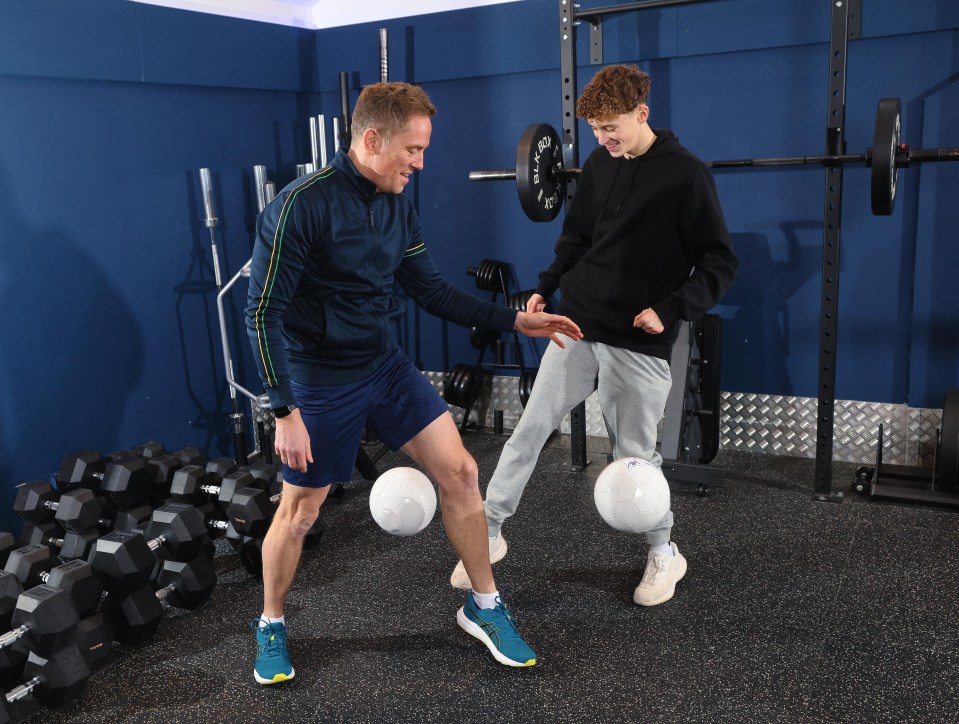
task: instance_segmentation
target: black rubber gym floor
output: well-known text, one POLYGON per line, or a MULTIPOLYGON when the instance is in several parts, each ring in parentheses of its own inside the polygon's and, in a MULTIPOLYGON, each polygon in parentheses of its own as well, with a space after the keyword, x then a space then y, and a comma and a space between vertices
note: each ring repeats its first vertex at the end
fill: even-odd
MULTIPOLYGON (((287 610, 296 680, 263 688, 252 679, 254 644, 247 622, 261 611, 261 590, 221 542, 215 563, 221 580, 209 606, 194 613, 169 612, 155 638, 138 647, 117 647, 107 668, 95 673, 81 699, 59 711, 43 710, 30 697, 11 706, 15 717, 34 722, 804 722, 955 722, 959 717, 959 546, 956 511, 868 501, 853 495, 839 505, 812 502, 813 460, 724 452, 713 463, 726 471, 726 484, 701 498, 694 488, 673 485, 674 538, 690 567, 673 600, 651 609, 633 605, 631 595, 644 567, 646 544, 608 528, 592 506, 592 481, 605 462, 604 440, 590 440, 593 462, 584 473, 563 472, 569 444, 557 437, 544 452, 518 513, 504 528, 510 552, 494 569, 500 588, 540 661, 533 669, 510 669, 497 664, 481 645, 458 628, 454 616, 465 595, 447 585, 455 557, 445 540, 439 514, 425 531, 412 538, 395 538, 377 529, 368 513, 369 482, 358 479, 340 505, 327 505, 328 532, 319 548, 304 555, 287 610)), ((465 440, 479 463, 483 486, 491 474, 505 437, 473 432, 465 440)), ((836 489, 851 480, 853 465, 835 464, 836 489)), ((380 459, 379 469, 410 463, 398 453, 380 459)))

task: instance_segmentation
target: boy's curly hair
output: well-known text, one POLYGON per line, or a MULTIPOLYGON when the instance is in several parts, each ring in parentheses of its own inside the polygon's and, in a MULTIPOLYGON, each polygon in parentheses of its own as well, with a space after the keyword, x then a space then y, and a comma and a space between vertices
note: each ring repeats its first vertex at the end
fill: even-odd
POLYGON ((632 65, 611 65, 600 70, 584 88, 576 106, 576 116, 585 120, 605 121, 632 111, 640 104, 647 104, 651 81, 649 74, 632 65))

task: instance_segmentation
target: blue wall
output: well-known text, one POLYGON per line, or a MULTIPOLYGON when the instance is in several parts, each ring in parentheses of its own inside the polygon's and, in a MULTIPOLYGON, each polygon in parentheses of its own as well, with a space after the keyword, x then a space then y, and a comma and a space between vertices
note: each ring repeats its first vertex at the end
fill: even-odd
MULTIPOLYGON (((415 186, 428 245, 449 280, 476 292, 465 267, 493 257, 513 264, 520 288, 530 288, 550 258, 561 221, 535 225, 523 215, 510 182, 475 184, 467 180, 469 170, 512 166, 518 137, 533 121, 561 126, 558 15, 556 0, 534 0, 314 32, 112 0, 13 0, 0 7, 0 215, 3 245, 0 275, 3 394, 0 400, 0 481, 5 487, 55 471, 64 452, 85 446, 108 451, 157 438, 170 448, 197 444, 209 454, 231 453, 208 232, 200 223, 197 168, 213 169, 220 226, 215 230, 228 277, 249 257, 254 209, 250 168, 264 163, 280 187, 292 179, 294 164, 307 160, 307 116, 339 114, 338 72, 366 84, 378 79, 378 27, 390 29, 391 79, 422 82, 439 108, 426 165, 415 186)), ((688 147, 704 159, 815 154, 824 150, 829 0, 715 0, 703 4, 633 13, 604 20, 604 62, 636 62, 653 73, 652 124, 673 128, 688 147)), ((944 389, 959 386, 959 294, 956 286, 959 164, 931 164, 902 171, 895 215, 881 218, 869 214, 869 170, 851 166, 845 175, 837 398, 940 407, 944 389)), ((823 183, 821 168, 716 170, 719 193, 744 266, 735 286, 718 310, 725 317, 723 390, 816 396, 823 183)), ((850 42, 846 134, 851 153, 870 146, 876 103, 882 96, 900 96, 904 106, 904 140, 913 147, 958 146, 959 4, 924 0, 862 0, 862 38, 850 42)), ((476 357, 465 330, 410 310, 400 321, 399 335, 425 368, 436 371, 476 357)), ((238 314, 234 314, 237 375, 253 390, 257 386, 238 314)), ((585 26, 580 26, 578 86, 591 78, 585 26)), ((592 149, 592 135, 580 124, 580 159, 592 149)), ((8 501, 0 497, 0 526, 11 526, 8 501)))
MULTIPOLYGON (((319 83, 324 90, 336 81, 326 66, 357 70, 363 78, 376 79, 376 28, 389 28, 392 54, 403 53, 390 78, 422 82, 439 107, 426 169, 420 179, 420 208, 431 249, 447 277, 470 289, 465 267, 489 256, 513 263, 522 287, 534 286, 537 272, 549 263, 561 220, 539 225, 524 218, 511 182, 470 184, 469 170, 512 166, 518 137, 530 122, 562 125, 558 2, 536 0, 318 32, 319 83)), ((686 146, 705 159, 814 155, 825 152, 830 1, 715 0, 700 4, 610 16, 603 20, 604 63, 636 62, 652 73, 651 124, 674 129, 686 146)), ((949 271, 959 268, 959 246, 956 242, 957 208, 949 193, 959 185, 959 164, 929 165, 901 171, 895 215, 875 218, 869 210, 869 170, 860 164, 845 171, 837 394, 838 398, 941 408, 944 389, 959 386, 959 297, 949 271)), ((718 309, 724 319, 724 390, 816 397, 817 385, 824 171, 817 166, 715 171, 723 207, 743 263, 736 285, 718 309)), ((883 96, 900 96, 904 112, 904 141, 913 147, 959 146, 959 100, 954 82, 959 72, 959 4, 923 0, 906 4, 888 0, 862 0, 861 33, 849 46, 846 127, 847 150, 861 153, 872 144, 876 105, 883 96)), ((423 356, 430 370, 475 358, 466 331, 423 318, 423 356)), ((578 28, 578 87, 582 88, 598 67, 589 65, 588 26, 578 28)), ((579 157, 584 160, 595 142, 581 121, 579 157)), ((583 8, 613 4, 582 1, 583 8)))
MULTIPOLYGON (((84 447, 107 452, 157 438, 170 449, 195 444, 213 455, 232 452, 226 414, 231 408, 223 378, 209 232, 202 225, 197 168, 213 169, 220 253, 228 278, 250 257, 253 218, 252 165, 264 163, 283 185, 293 178, 294 165, 307 159, 308 131, 303 122, 314 109, 315 32, 169 10, 117 0, 6 2, 0 10, 0 193, 0 289, 3 391, 0 406, 0 528, 17 525, 8 510, 12 485, 55 472, 64 453, 84 447)), ((245 330, 237 322, 239 373, 247 377, 245 330)))

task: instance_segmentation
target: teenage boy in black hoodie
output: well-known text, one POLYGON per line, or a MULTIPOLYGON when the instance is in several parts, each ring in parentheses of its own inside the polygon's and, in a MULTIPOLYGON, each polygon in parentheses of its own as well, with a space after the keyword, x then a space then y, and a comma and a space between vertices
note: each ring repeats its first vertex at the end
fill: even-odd
MULTIPOLYGON (((521 420, 506 445, 486 491, 490 560, 495 563, 506 554, 506 543, 500 531, 503 521, 514 513, 544 444, 568 412, 596 389, 616 459, 635 456, 659 467, 663 459, 656 450, 657 429, 671 384, 668 356, 682 320, 694 320, 718 303, 733 281, 738 265, 709 170, 667 130, 648 126, 650 76, 634 66, 615 65, 602 69, 584 89, 576 107, 577 116, 588 121, 601 147, 592 152, 584 165, 555 250, 555 258, 528 302, 527 311, 541 311, 553 291, 560 289, 559 311, 577 320, 584 339, 564 350, 553 343, 547 348, 521 420)), ((671 511, 645 536, 650 546, 644 576, 634 592, 634 602, 648 607, 670 600, 688 565, 670 538, 673 519, 671 511)), ((450 578, 454 588, 469 588, 469 575, 460 562, 450 578)))
POLYGON ((290 680, 295 673, 287 651, 284 602, 295 573, 305 535, 317 518, 332 482, 349 482, 365 423, 392 449, 401 449, 421 465, 439 488, 444 527, 454 549, 465 561, 476 586, 456 615, 459 626, 483 642, 499 662, 511 666, 535 665, 536 655, 516 630, 513 618, 498 596, 488 557, 486 525, 476 463, 466 451, 445 402, 391 338, 387 322, 393 286, 398 282, 426 311, 456 323, 547 337, 558 343, 582 337, 578 327, 565 317, 541 312, 520 312, 476 298, 443 280, 429 255, 412 202, 403 192, 414 172, 422 169, 435 109, 423 89, 406 83, 378 83, 363 89, 353 110, 351 147, 339 150, 329 166, 287 185, 258 217, 247 305, 247 325, 257 366, 276 418, 275 450, 284 467, 282 498, 262 547, 264 592, 264 612, 251 622, 258 643, 254 679, 264 685, 290 680))

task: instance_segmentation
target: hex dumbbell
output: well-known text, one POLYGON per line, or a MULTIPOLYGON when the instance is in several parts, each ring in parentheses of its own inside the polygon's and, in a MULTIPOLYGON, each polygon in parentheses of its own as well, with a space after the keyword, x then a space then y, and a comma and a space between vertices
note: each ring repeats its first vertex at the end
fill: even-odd
POLYGON ((88 555, 99 535, 97 531, 87 531, 83 533, 65 532, 52 521, 44 524, 26 524, 21 533, 21 542, 24 546, 41 545, 54 549, 63 560, 85 559, 88 555))
POLYGON ((142 587, 149 582, 157 557, 182 560, 191 558, 203 550, 209 540, 202 514, 193 506, 180 503, 170 503, 155 510, 143 533, 113 532, 98 539, 88 559, 107 591, 127 593, 142 587))
POLYGON ((13 510, 26 522, 37 524, 54 519, 64 530, 79 533, 93 529, 99 525, 107 526, 112 522, 104 517, 104 505, 102 499, 89 489, 81 488, 70 490, 58 496, 48 482, 37 480, 17 486, 13 510))
POLYGON ((216 585, 216 578, 212 564, 205 556, 200 555, 188 562, 163 560, 155 582, 159 588, 155 590, 148 585, 125 595, 110 592, 104 601, 102 611, 116 628, 116 639, 125 643, 134 644, 151 638, 157 632, 163 613, 162 601, 166 601, 170 606, 193 611, 208 601, 216 585))
POLYGON ((117 508, 122 509, 134 508, 148 500, 152 491, 154 478, 144 458, 130 457, 119 459, 102 458, 98 452, 91 450, 84 450, 64 457, 59 471, 56 476, 57 487, 64 491, 81 487, 94 487, 117 508))
POLYGON ((91 565, 81 560, 72 560, 66 563, 60 564, 53 558, 50 548, 40 545, 18 548, 10 554, 4 570, 15 575, 22 585, 29 588, 42 583, 66 592, 78 614, 82 616, 93 613, 99 604, 103 589, 96 577, 91 565))
POLYGON ((72 642, 44 657, 32 651, 28 657, 23 671, 24 682, 5 694, 0 694, 0 721, 11 721, 9 705, 32 694, 39 701, 47 706, 55 708, 61 707, 72 701, 81 695, 91 674, 85 651, 78 642, 72 642))
POLYGON ((42 583, 24 592, 18 597, 11 621, 12 629, 0 636, 0 649, 6 648, 21 640, 26 640, 31 650, 45 656, 61 648, 67 644, 79 624, 79 617, 67 593, 42 583))
POLYGON ((201 506, 208 501, 212 501, 217 511, 224 514, 236 491, 242 488, 254 485, 256 481, 250 473, 232 470, 218 480, 216 474, 211 474, 208 469, 198 466, 186 466, 176 471, 171 484, 170 493, 173 499, 201 506))

